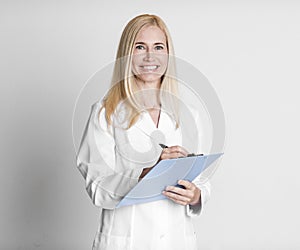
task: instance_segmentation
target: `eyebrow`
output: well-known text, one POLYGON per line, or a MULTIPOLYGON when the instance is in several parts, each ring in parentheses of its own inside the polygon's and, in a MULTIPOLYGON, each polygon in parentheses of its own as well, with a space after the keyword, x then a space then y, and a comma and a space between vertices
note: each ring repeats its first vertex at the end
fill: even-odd
MULTIPOLYGON (((162 44, 163 45, 167 45, 165 43, 161 42, 157 42, 155 43, 154 44, 154 45, 158 45, 162 44)), ((146 43, 142 42, 137 42, 134 44, 141 44, 146 45, 146 43)))

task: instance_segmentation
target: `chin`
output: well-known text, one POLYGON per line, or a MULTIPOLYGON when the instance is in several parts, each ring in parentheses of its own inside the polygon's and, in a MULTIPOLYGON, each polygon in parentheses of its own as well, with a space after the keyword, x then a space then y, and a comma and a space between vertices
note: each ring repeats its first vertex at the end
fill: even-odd
POLYGON ((161 80, 162 76, 163 75, 153 74, 139 74, 141 75, 137 75, 137 78, 142 81, 145 82, 155 82, 161 80))

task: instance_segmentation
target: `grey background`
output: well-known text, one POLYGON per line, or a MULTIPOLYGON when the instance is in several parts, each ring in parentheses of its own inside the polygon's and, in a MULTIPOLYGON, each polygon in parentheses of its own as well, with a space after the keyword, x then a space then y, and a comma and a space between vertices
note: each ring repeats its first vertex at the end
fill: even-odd
POLYGON ((160 15, 166 22, 172 34, 177 55, 195 65, 212 83, 224 107, 227 125, 226 149, 222 163, 212 180, 212 197, 201 216, 195 221, 200 249, 300 249, 299 188, 299 106, 299 82, 300 4, 296 1, 131 1, 1 1, 0 9, 1 127, 0 224, 0 249, 90 249, 98 222, 98 209, 93 206, 86 193, 83 179, 76 168, 71 129, 72 114, 76 98, 85 81, 97 70, 113 60, 121 31, 129 19, 140 13, 154 13, 160 15))

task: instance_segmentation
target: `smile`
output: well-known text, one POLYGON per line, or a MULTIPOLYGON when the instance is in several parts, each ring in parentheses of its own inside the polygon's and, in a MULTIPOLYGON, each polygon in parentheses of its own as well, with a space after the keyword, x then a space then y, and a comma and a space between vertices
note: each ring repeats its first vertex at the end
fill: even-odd
POLYGON ((139 66, 144 70, 151 71, 155 70, 160 66, 156 65, 146 65, 144 66, 139 66))

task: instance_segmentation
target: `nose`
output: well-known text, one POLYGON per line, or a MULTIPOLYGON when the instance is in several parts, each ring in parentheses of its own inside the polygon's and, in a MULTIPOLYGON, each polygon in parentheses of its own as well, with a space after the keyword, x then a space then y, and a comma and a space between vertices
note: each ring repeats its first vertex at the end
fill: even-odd
POLYGON ((146 54, 145 52, 144 60, 149 62, 150 61, 154 61, 155 57, 154 59, 154 53, 148 50, 147 50, 146 54))

